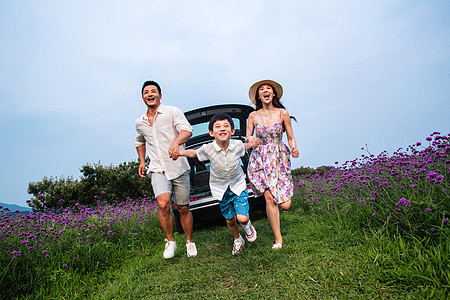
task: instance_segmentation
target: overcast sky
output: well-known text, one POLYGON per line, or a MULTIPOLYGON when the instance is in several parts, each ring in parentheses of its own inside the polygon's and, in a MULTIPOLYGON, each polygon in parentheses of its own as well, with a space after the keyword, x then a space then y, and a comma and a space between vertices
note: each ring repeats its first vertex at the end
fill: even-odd
POLYGON ((137 158, 134 142, 135 120, 146 108, 139 94, 144 80, 156 80, 162 87, 164 104, 177 106, 184 111, 208 105, 227 103, 251 104, 248 95, 249 86, 260 79, 273 79, 284 87, 282 101, 288 110, 299 121, 293 127, 301 158, 291 160, 293 167, 332 165, 354 159, 362 154, 361 148, 366 144, 374 155, 386 150, 391 154, 398 148, 422 141, 434 131, 450 134, 450 1, 304 1, 147 1, 45 1, 3 0, 0 4, 0 153, 1 169, 0 176, 1 202, 26 206, 28 182, 41 180, 45 176, 80 176, 79 168, 86 163, 117 164, 137 158))

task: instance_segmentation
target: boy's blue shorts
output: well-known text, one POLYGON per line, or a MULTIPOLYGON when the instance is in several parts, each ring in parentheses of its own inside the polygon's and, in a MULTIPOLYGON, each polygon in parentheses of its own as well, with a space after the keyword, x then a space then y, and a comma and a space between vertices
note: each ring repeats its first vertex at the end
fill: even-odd
POLYGON ((237 214, 245 216, 249 215, 248 191, 246 189, 238 196, 231 191, 229 186, 220 202, 219 200, 219 206, 221 210, 222 214, 226 220, 230 220, 237 214))

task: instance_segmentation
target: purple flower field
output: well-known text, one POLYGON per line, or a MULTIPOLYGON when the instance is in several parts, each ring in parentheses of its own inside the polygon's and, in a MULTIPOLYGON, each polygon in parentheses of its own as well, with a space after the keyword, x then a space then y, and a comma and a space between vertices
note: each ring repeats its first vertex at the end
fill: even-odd
POLYGON ((360 158, 346 162, 336 167, 322 167, 315 174, 296 177, 296 191, 304 208, 316 211, 318 216, 331 217, 336 213, 345 216, 349 222, 358 226, 364 233, 368 230, 375 232, 386 230, 391 233, 406 235, 425 236, 436 235, 449 229, 448 217, 450 212, 450 142, 450 135, 442 135, 438 132, 433 132, 426 140, 428 145, 423 145, 419 142, 410 146, 405 150, 399 149, 390 156, 384 152, 375 157, 365 148, 361 148, 367 153, 360 158))
POLYGON ((76 232, 76 240, 78 244, 91 246, 95 243, 107 239, 113 240, 112 236, 125 234, 129 237, 140 235, 149 230, 148 221, 153 219, 156 208, 156 202, 150 199, 144 198, 137 201, 129 199, 122 203, 102 206, 100 202, 93 208, 87 207, 77 204, 73 207, 63 209, 56 211, 51 209, 45 212, 32 212, 28 214, 4 214, 3 208, 0 217, 0 245, 12 259, 27 257, 32 253, 38 253, 49 255, 53 252, 45 249, 61 248, 67 234, 76 232))
MULTIPOLYGON (((305 174, 295 177, 295 194, 292 207, 297 207, 297 213, 313 213, 314 218, 335 221, 340 220, 351 228, 355 228, 365 235, 369 233, 433 239, 444 245, 450 232, 449 214, 450 210, 450 136, 435 132, 426 138, 426 146, 419 142, 406 148, 397 150, 390 156, 386 151, 377 156, 370 154, 367 148, 361 148, 366 154, 354 160, 332 166, 306 170, 305 174)), ((68 280, 77 274, 84 276, 96 274, 112 267, 116 267, 131 253, 149 255, 154 245, 161 245, 163 236, 156 217, 156 202, 146 196, 137 200, 128 198, 120 204, 109 204, 100 200, 108 196, 101 192, 95 207, 87 207, 79 204, 59 210, 48 209, 27 214, 9 214, 7 208, 0 207, 0 297, 12 298, 34 292, 36 284, 44 286, 56 276, 66 274, 68 280)))
POLYGON ((139 246, 144 239, 148 244, 155 240, 155 230, 159 229, 156 216, 156 201, 148 198, 143 198, 136 201, 129 199, 122 203, 109 205, 98 201, 96 207, 87 207, 77 204, 75 206, 57 211, 50 209, 43 212, 32 212, 28 214, 5 214, 9 210, 1 208, 0 217, 0 261, 2 268, 0 272, 0 288, 5 289, 11 284, 23 285, 24 289, 32 290, 32 278, 39 278, 39 272, 46 270, 71 269, 80 272, 90 272, 100 270, 119 262, 125 251, 133 250, 139 246))

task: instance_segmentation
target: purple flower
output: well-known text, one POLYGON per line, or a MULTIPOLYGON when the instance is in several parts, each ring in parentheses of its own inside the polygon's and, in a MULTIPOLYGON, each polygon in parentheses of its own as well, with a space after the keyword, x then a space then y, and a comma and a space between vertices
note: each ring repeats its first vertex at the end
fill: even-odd
POLYGON ((411 201, 409 200, 404 199, 406 198, 401 198, 396 205, 396 207, 401 206, 410 207, 411 205, 411 201))
POLYGON ((427 178, 426 180, 429 181, 435 178, 437 174, 436 172, 432 171, 430 171, 429 173, 428 171, 427 178))
POLYGON ((437 229, 434 228, 431 228, 430 231, 433 232, 437 229))
POLYGON ((444 178, 444 176, 442 175, 438 175, 434 181, 436 184, 442 182, 444 178))
POLYGON ((425 211, 426 212, 428 212, 432 210, 430 208, 426 208, 425 211))
POLYGON ((42 253, 43 254, 47 253, 48 251, 47 250, 43 250, 42 253))
POLYGON ((371 215, 374 216, 376 215, 376 212, 375 212, 371 215))
POLYGON ((69 266, 67 264, 63 264, 63 268, 67 268, 69 266))
POLYGON ((448 222, 448 218, 444 218, 443 221, 444 223, 448 222))

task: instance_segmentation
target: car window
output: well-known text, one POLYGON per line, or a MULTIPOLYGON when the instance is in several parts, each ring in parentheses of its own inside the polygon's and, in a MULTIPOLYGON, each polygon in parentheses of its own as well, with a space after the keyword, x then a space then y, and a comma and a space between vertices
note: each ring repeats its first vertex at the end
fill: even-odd
POLYGON ((210 171, 210 163, 211 162, 207 161, 203 163, 200 163, 194 166, 194 170, 195 174, 205 173, 209 173, 210 171))
MULTIPOLYGON (((209 132, 208 125, 209 127, 209 122, 205 122, 207 123, 201 123, 193 125, 193 135, 191 136, 196 136, 204 134, 206 134, 209 132)), ((238 130, 240 130, 240 120, 237 118, 232 118, 236 132, 238 130)))

